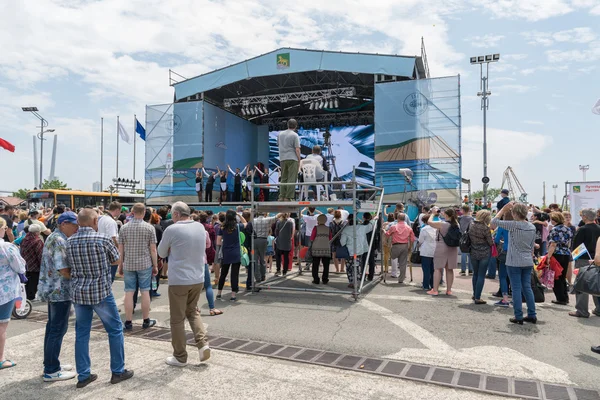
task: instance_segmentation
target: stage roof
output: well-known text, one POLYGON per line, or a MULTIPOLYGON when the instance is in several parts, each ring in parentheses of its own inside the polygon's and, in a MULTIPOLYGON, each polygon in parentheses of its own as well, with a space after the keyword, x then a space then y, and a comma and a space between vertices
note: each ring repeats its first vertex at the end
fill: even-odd
POLYGON ((394 76, 406 79, 418 79, 425 78, 426 72, 426 67, 421 56, 405 56, 339 52, 316 50, 305 50, 289 48, 282 48, 254 58, 189 79, 173 84, 175 91, 175 101, 179 101, 188 97, 216 89, 242 81, 271 76, 297 74, 313 71, 332 71, 357 75, 361 74, 394 76))

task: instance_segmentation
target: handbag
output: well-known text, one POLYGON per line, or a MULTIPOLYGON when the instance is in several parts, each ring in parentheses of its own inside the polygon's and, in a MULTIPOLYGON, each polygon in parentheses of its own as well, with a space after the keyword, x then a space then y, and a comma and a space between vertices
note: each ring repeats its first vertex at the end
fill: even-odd
POLYGON ((580 268, 574 283, 573 287, 576 292, 585 293, 595 296, 600 296, 600 268, 594 264, 589 266, 584 266, 580 268))
POLYGON ((498 251, 496 244, 493 244, 491 248, 491 257, 496 258, 497 258, 499 254, 498 251))
POLYGON ((471 239, 469 235, 470 224, 466 232, 461 236, 459 245, 461 253, 465 254, 469 254, 471 251, 472 246, 471 239))
MULTIPOLYGON (((248 252, 246 248, 242 245, 242 241, 240 240, 240 261, 241 265, 245 267, 249 266, 250 262, 248 252)), ((241 239, 241 234, 239 229, 239 225, 237 225, 238 237, 241 239)))
POLYGON ((540 277, 540 282, 549 289, 554 289, 555 274, 554 270, 553 270, 548 267, 547 267, 545 268, 544 268, 540 277))
POLYGON ((341 259, 349 259, 350 257, 349 251, 347 246, 345 244, 344 246, 340 246, 336 248, 336 258, 341 259))
POLYGON ((410 262, 414 264, 421 264, 422 260, 421 255, 420 257, 420 252, 418 249, 413 251, 410 258, 410 262))

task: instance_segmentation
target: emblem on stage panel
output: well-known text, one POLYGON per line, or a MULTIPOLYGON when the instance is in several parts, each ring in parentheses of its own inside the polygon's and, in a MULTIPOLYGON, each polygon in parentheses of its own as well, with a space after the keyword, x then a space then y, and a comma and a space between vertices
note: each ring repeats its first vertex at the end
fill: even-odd
POLYGON ((277 69, 286 69, 290 68, 290 53, 284 53, 280 54, 277 54, 277 69))
POLYGON ((581 187, 579 186, 573 186, 573 192, 578 193, 582 192, 581 191, 581 187))
POLYGON ((414 92, 405 98, 403 105, 403 107, 406 113, 411 116, 415 116, 423 114, 428 108, 428 100, 424 95, 419 92, 414 92))
POLYGON ((173 132, 176 133, 181 129, 182 123, 181 117, 178 116, 180 115, 174 114, 173 117, 173 132))

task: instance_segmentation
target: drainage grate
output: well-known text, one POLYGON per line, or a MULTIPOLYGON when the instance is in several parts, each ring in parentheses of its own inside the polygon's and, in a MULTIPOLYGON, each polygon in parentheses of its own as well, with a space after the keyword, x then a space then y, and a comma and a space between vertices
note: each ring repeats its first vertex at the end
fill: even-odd
MULTIPOLYGON (((389 359, 368 358, 306 348, 224 337, 208 337, 212 348, 223 350, 313 364, 330 367, 436 384, 450 387, 528 399, 551 400, 600 400, 600 395, 598 391, 525 380, 494 376, 477 373, 388 360, 389 359)), ((169 328, 155 327, 143 330, 135 325, 133 330, 125 335, 153 340, 170 341, 171 336, 169 328)), ((34 311, 27 319, 37 322, 46 322, 46 313, 34 311)), ((94 323, 91 329, 104 332, 102 324, 94 323)), ((190 331, 186 336, 190 345, 194 344, 193 335, 190 331)))

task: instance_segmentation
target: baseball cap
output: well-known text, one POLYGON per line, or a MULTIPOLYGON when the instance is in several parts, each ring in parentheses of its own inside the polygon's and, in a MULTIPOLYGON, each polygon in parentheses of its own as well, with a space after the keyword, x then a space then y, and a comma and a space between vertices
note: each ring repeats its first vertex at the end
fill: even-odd
POLYGON ((29 211, 29 215, 32 215, 39 214, 39 211, 35 209, 33 209, 29 211))
POLYGON ((60 224, 66 222, 68 223, 77 224, 77 216, 74 212, 70 211, 69 211, 62 213, 58 218, 57 223, 60 224))
POLYGON ((509 195, 507 194, 509 194, 509 190, 508 189, 504 189, 500 192, 503 194, 509 195))
POLYGON ((32 224, 28 227, 28 231, 32 233, 41 232, 43 228, 38 224, 36 223, 37 224, 32 224))
POLYGON ((126 213, 129 212, 128 208, 124 206, 122 206, 121 211, 126 213))

